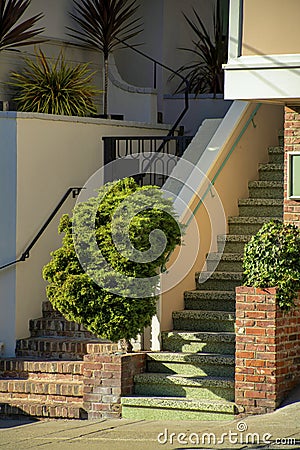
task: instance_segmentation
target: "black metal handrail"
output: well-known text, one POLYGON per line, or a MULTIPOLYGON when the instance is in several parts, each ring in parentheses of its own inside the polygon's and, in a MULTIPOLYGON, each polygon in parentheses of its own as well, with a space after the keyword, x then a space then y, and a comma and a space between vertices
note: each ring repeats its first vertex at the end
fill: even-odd
POLYGON ((178 117, 168 133, 167 136, 173 136, 175 131, 177 127, 189 108, 189 95, 190 83, 188 79, 172 68, 150 56, 138 49, 134 46, 119 38, 115 36, 116 40, 140 55, 154 63, 154 85, 156 88, 156 69, 157 65, 167 70, 177 76, 183 81, 185 85, 184 96, 184 108, 178 117))
POLYGON ((0 267, 0 270, 7 268, 20 262, 24 261, 29 258, 30 252, 43 233, 57 213, 62 206, 72 193, 73 198, 79 195, 80 191, 84 188, 80 187, 70 187, 63 196, 53 211, 33 239, 19 258, 4 265, 0 267))

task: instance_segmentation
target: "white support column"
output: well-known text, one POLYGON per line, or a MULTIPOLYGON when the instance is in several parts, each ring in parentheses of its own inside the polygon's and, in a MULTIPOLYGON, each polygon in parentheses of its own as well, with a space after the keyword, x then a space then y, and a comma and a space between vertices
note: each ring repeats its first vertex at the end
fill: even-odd
POLYGON ((228 57, 229 61, 238 57, 241 56, 242 36, 243 12, 243 0, 230 0, 229 21, 229 40, 228 57))

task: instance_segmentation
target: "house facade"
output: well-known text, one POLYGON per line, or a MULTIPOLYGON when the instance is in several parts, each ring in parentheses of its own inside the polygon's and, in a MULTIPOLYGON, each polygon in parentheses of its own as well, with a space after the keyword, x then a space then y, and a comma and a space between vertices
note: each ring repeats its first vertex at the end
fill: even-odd
MULTIPOLYGON (((114 417, 120 414, 121 395, 123 418, 184 418, 200 420, 229 419, 242 412, 244 405, 235 403, 235 288, 242 283, 242 257, 244 244, 270 218, 282 219, 284 203, 284 219, 299 223, 299 203, 288 197, 288 178, 287 157, 283 166, 282 131, 285 126, 286 151, 297 152, 300 140, 297 134, 298 122, 300 55, 296 33, 300 9, 297 0, 287 0, 284 5, 278 0, 229 0, 229 58, 225 65, 225 99, 216 113, 208 113, 204 97, 194 109, 194 118, 188 117, 183 124, 187 131, 193 130, 193 140, 172 172, 172 180, 167 180, 164 188, 171 193, 182 219, 187 225, 184 249, 171 255, 167 272, 161 276, 161 293, 151 330, 144 333, 144 348, 152 353, 137 358, 136 366, 130 368, 130 379, 124 389, 116 386, 117 394, 103 397, 93 380, 88 383, 93 400, 84 399, 90 417, 114 417), (284 22, 287 32, 282 36, 277 30, 284 22), (135 369, 138 376, 132 381, 135 369)), ((129 49, 116 50, 110 62, 109 112, 124 115, 122 121, 93 118, 75 118, 8 111, 0 112, 1 156, 3 163, 0 168, 0 202, 6 212, 0 220, 1 241, 0 266, 19 258, 67 190, 82 187, 92 174, 103 166, 105 158, 102 138, 112 136, 166 136, 172 125, 176 101, 185 99, 172 95, 177 84, 158 63, 175 69, 189 61, 189 53, 177 49, 190 46, 194 36, 182 16, 182 9, 188 16, 195 7, 213 30, 212 11, 218 1, 192 0, 183 3, 179 0, 140 0, 140 11, 145 28, 135 42, 152 60, 129 49)), ((85 352, 90 355, 73 370, 84 371, 84 362, 97 365, 100 352, 107 351, 114 362, 116 346, 82 346, 80 355, 75 352, 70 330, 62 318, 58 319, 45 301, 45 285, 41 276, 42 266, 48 262, 50 252, 61 244, 56 231, 60 214, 71 210, 75 201, 69 198, 25 260, 0 271, 0 338, 3 358, 14 358, 17 340, 17 356, 43 358, 55 355, 57 359, 82 359, 85 352), (62 342, 54 348, 55 332, 62 342), (31 318, 31 337, 27 324, 31 318)), ((69 14, 73 6, 71 0, 40 1, 32 0, 28 15, 43 11, 46 43, 42 45, 49 56, 56 56, 62 48, 69 62, 90 62, 91 69, 96 71, 94 83, 101 88, 103 81, 101 56, 97 52, 78 46, 67 34, 65 27, 71 25, 69 14)), ((1 55, 1 97, 11 102, 11 93, 5 88, 10 68, 20 68, 20 60, 4 51, 1 55)), ((66 417, 79 417, 79 410, 66 413, 66 417)), ((9 376, 13 376, 14 361, 4 367, 10 367, 9 376)), ((102 107, 101 94, 97 100, 98 113, 102 107)), ((278 397, 272 406, 260 406, 273 409, 278 406, 278 397)), ((58 407, 52 417, 62 417, 58 407)), ((298 371, 296 367, 293 382, 297 381, 298 371)), ((82 329, 73 328, 78 334, 85 333, 82 329)), ((35 407, 35 415, 45 414, 35 407)), ((45 399, 48 416, 51 408, 45 399)))

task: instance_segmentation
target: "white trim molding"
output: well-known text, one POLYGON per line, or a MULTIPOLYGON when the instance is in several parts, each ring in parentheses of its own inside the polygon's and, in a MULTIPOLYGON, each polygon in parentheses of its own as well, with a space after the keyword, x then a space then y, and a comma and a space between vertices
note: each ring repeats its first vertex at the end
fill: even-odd
POLYGON ((272 100, 281 103, 293 102, 300 103, 300 54, 282 54, 276 55, 242 56, 229 59, 228 63, 224 65, 225 73, 225 93, 224 97, 227 99, 252 100, 272 100))

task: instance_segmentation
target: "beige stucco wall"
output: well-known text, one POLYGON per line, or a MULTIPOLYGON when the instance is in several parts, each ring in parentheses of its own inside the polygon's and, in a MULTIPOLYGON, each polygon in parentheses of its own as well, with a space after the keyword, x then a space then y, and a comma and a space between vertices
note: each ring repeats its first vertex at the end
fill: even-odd
MULTIPOLYGON (((35 114, 18 113, 17 124, 17 243, 16 255, 20 255, 33 238, 69 187, 83 185, 92 174, 102 166, 103 161, 102 136, 131 135, 165 135, 167 131, 166 127, 151 127, 144 124, 140 124, 92 119, 67 118, 35 114)), ((30 259, 17 265, 16 284, 16 338, 28 336, 28 321, 32 318, 39 318, 41 311, 41 302, 46 299, 45 288, 41 273, 42 267, 50 260, 50 252, 61 245, 61 238, 57 233, 58 220, 64 212, 69 212, 74 204, 74 200, 70 199, 58 214, 32 251, 30 259)))
MULTIPOLYGON (((226 217, 238 215, 238 198, 248 198, 248 181, 258 179, 258 163, 268 161, 268 146, 278 145, 278 132, 283 126, 283 110, 281 106, 266 105, 261 106, 254 119, 255 128, 250 122, 250 124, 225 165, 215 183, 215 188, 221 200, 226 217)), ((194 264, 190 267, 190 271, 184 279, 172 289, 164 293, 161 300, 160 313, 161 331, 173 329, 172 318, 172 311, 184 309, 183 295, 185 290, 195 290, 195 272, 201 271, 205 263, 206 254, 209 252, 211 243, 211 225, 209 216, 204 205, 202 204, 195 215, 200 235, 200 250, 194 264)), ((222 153, 207 175, 211 181, 214 177, 237 139, 255 106, 253 104, 223 149, 222 153)), ((189 226, 184 239, 187 245, 192 245, 195 240, 195 231, 189 226)), ((213 210, 218 199, 208 194, 205 201, 208 210, 213 210)), ((191 210, 195 209, 198 200, 195 195, 190 205, 191 210)), ((182 268, 189 267, 190 263, 188 255, 186 261, 182 261, 182 268)), ((217 251, 216 242, 212 242, 212 251, 217 251)), ((175 260, 177 255, 174 251, 170 264, 175 260)))
POLYGON ((300 13, 300 4, 299 0, 244 0, 243 19, 242 55, 262 55, 285 54, 295 54, 300 53, 299 31, 300 13))

